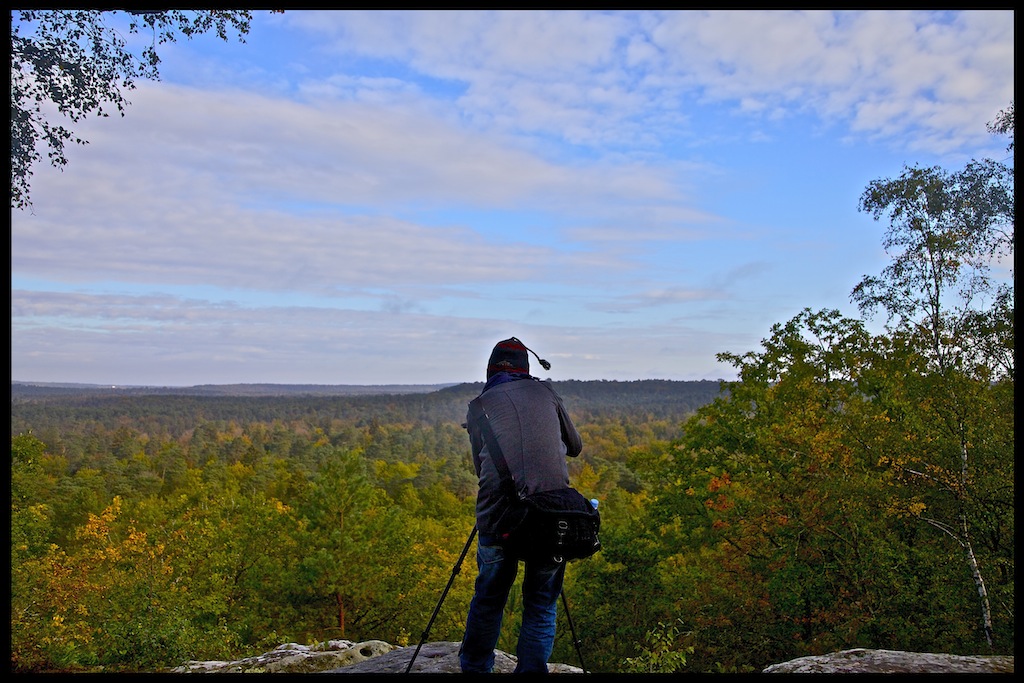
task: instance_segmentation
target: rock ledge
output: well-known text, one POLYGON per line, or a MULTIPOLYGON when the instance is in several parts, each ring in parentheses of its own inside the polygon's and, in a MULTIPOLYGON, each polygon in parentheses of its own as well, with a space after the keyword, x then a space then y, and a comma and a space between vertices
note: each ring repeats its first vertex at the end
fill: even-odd
MULTIPOLYGON (((404 674, 416 650, 416 646, 398 647, 383 641, 373 640, 356 643, 346 640, 333 640, 309 646, 288 642, 267 653, 235 661, 191 661, 169 671, 173 673, 321 673, 344 674, 404 674)), ((817 656, 808 656, 769 666, 762 673, 809 673, 813 674, 882 673, 908 674, 925 673, 1014 673, 1014 656, 966 656, 873 649, 850 649, 817 656)), ((458 656, 459 642, 428 642, 421 646, 410 672, 433 674, 460 673, 458 656)), ((516 664, 515 656, 496 650, 494 673, 512 673, 516 664)), ((549 663, 549 673, 584 673, 581 668, 567 664, 549 663)))
POLYGON ((764 669, 763 673, 993 673, 1014 673, 1013 656, 963 656, 943 654, 864 649, 851 649, 823 655, 803 657, 786 662, 772 665, 764 669))

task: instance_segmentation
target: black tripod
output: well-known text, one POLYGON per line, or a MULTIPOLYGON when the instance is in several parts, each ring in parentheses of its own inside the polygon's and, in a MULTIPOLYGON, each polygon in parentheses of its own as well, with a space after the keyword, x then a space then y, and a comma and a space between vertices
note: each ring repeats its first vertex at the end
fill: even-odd
MULTIPOLYGON (((456 563, 446 586, 435 608, 416 648, 407 666, 405 673, 410 673, 412 666, 418 655, 422 646, 426 642, 429 632, 454 581, 477 533, 477 528, 475 525, 456 563)), ((581 642, 577 637, 576 631, 569 610, 564 590, 564 587, 561 591, 561 596, 567 620, 569 624, 574 646, 580 661, 580 665, 584 672, 587 672, 584 662, 581 647, 581 642)))

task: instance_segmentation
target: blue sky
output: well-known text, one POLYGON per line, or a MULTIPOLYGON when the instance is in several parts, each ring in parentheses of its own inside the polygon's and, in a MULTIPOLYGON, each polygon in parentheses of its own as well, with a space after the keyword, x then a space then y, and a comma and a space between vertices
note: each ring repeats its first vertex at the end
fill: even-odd
POLYGON ((733 379, 733 367, 717 362, 716 353, 757 351, 772 326, 808 309, 834 308, 860 318, 848 295, 864 275, 879 273, 889 261, 880 246, 884 227, 856 208, 868 182, 901 174, 905 164, 960 168, 969 158, 1006 158, 1006 139, 989 135, 985 125, 1013 100, 1013 12, 751 11, 315 11, 256 12, 245 44, 205 36, 163 47, 160 82, 140 82, 124 118, 89 119, 73 126, 90 144, 69 149, 66 169, 36 167, 31 211, 11 210, 12 380, 172 386, 237 383, 416 384, 480 381, 493 343, 515 335, 553 365, 535 373, 558 380, 733 379))

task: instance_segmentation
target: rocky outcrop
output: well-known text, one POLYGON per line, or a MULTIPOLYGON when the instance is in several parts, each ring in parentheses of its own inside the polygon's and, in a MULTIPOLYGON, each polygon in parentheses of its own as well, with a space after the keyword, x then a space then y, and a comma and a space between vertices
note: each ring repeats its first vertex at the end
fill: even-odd
MULTIPOLYGON (((325 672, 342 674, 351 673, 405 673, 414 654, 416 655, 409 673, 461 673, 458 655, 460 643, 456 642, 438 642, 424 643, 417 654, 415 646, 399 648, 371 660, 325 672)), ((516 657, 496 649, 493 673, 512 673, 517 663, 516 657)), ((583 673, 582 669, 567 664, 549 663, 548 668, 549 673, 583 673)))
MULTIPOLYGON (((414 654, 416 655, 409 673, 461 673, 458 657, 459 642, 432 642, 423 644, 417 654, 415 646, 397 647, 383 641, 373 640, 357 643, 346 640, 333 640, 311 646, 290 643, 284 644, 267 653, 234 661, 190 661, 169 671, 176 673, 405 673, 414 654)), ((494 673, 511 673, 516 665, 516 658, 512 655, 496 650, 494 673)), ((582 669, 567 664, 549 663, 549 673, 583 673, 582 669)))
POLYGON ((764 668, 763 673, 833 673, 837 674, 858 673, 886 673, 903 674, 936 673, 1014 673, 1013 656, 965 656, 872 649, 851 649, 818 656, 807 656, 764 668))
MULTIPOLYGON (((411 659, 416 655, 409 673, 460 673, 458 657, 459 642, 425 642, 416 654, 416 646, 398 647, 376 640, 355 643, 345 640, 332 640, 311 646, 289 643, 264 654, 235 661, 193 661, 172 669, 172 673, 321 673, 344 674, 405 674, 411 659)), ((969 656, 866 649, 851 649, 818 656, 804 657, 766 667, 762 673, 870 673, 1014 673, 1013 656, 969 656)), ((515 656, 496 650, 494 673, 512 673, 516 664, 515 656)), ((567 664, 549 663, 549 673, 584 673, 581 668, 567 664)))
POLYGON ((383 641, 373 640, 357 643, 346 640, 332 640, 311 646, 294 643, 286 643, 267 653, 234 661, 190 661, 171 670, 171 673, 311 673, 351 666, 383 655, 397 648, 383 641))

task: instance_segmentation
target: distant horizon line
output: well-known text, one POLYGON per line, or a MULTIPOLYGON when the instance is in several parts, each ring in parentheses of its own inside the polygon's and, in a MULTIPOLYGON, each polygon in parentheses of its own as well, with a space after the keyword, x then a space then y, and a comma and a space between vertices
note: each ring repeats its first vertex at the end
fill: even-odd
MULTIPOLYGON (((188 388, 211 387, 247 386, 304 387, 396 387, 409 386, 448 387, 463 384, 483 384, 485 380, 447 382, 399 383, 372 383, 368 384, 352 383, 341 383, 331 384, 327 383, 293 382, 235 382, 173 385, 167 384, 128 384, 85 382, 18 380, 17 380, 11 379, 11 385, 106 388, 124 388, 128 389, 151 388, 184 389, 188 388)), ((713 379, 677 380, 661 378, 654 378, 623 380, 596 379, 584 380, 569 378, 551 381, 607 382, 629 382, 652 381, 675 382, 718 382, 729 381, 722 378, 713 379)))

